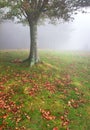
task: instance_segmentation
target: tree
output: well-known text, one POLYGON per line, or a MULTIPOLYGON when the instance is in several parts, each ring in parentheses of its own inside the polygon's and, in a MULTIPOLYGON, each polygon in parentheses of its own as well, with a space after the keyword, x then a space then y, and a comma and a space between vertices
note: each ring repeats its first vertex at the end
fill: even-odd
POLYGON ((31 66, 38 62, 39 62, 39 60, 37 48, 37 27, 38 23, 42 18, 44 21, 45 17, 47 19, 51 19, 49 20, 54 21, 61 18, 62 19, 66 21, 70 19, 74 11, 81 7, 85 6, 90 5, 90 4, 89 0, 1 0, 0 4, 0 8, 7 7, 7 10, 5 14, 4 13, 4 18, 8 19, 17 17, 21 22, 27 22, 30 28, 30 37, 31 41, 30 48, 30 52, 29 57, 24 61, 29 61, 29 62, 31 66))

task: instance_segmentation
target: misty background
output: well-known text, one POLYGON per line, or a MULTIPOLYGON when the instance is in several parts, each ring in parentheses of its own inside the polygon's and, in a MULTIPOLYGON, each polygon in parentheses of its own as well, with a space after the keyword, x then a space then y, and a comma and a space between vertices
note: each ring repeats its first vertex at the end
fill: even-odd
MULTIPOLYGON (((61 50, 81 50, 90 51, 90 13, 82 13, 80 12, 79 14, 74 16, 74 18, 73 22, 62 23, 55 25, 48 24, 48 22, 47 22, 43 25, 38 26, 38 48, 40 49, 44 49, 61 50)), ((6 21, 8 22, 0 23, 0 49, 28 49, 30 46, 30 39, 29 28, 28 26, 24 26, 21 24, 15 24, 15 23, 11 21, 6 21)), ((88 12, 90 12, 90 10, 88 7, 88 12)))

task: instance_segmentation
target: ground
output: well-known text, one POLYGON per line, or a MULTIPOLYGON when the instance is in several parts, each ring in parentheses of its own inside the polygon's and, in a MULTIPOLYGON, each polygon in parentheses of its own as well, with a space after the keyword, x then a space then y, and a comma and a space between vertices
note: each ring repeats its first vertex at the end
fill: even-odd
POLYGON ((39 54, 43 62, 32 67, 30 67, 26 64, 21 64, 21 60, 25 59, 28 55, 28 51, 0 51, 0 130, 90 130, 90 74, 90 52, 63 52, 43 51, 39 51, 39 54))

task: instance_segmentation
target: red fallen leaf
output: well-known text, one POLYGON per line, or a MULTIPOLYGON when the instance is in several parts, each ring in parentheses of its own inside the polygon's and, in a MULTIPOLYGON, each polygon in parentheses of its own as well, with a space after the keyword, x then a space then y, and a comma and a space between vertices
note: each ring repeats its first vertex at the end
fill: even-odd
POLYGON ((42 110, 40 110, 42 114, 42 117, 45 119, 50 120, 54 120, 56 117, 52 115, 51 115, 50 111, 42 110))
POLYGON ((0 126, 0 130, 3 130, 3 126, 0 126))
POLYGON ((63 120, 64 120, 64 116, 61 116, 60 119, 63 120))
POLYGON ((55 85, 48 82, 47 81, 44 85, 45 88, 52 93, 54 93, 56 89, 55 85))
POLYGON ((0 90, 4 90, 5 88, 1 83, 0 86, 0 90))
POLYGON ((6 103, 2 100, 0 100, 0 108, 4 108, 5 104, 6 103))
POLYGON ((64 90, 63 93, 66 94, 68 93, 67 90, 64 90))
POLYGON ((59 130, 58 127, 54 127, 53 130, 59 130))
POLYGON ((46 117, 47 119, 48 120, 52 120, 56 118, 57 117, 50 115, 52 116, 48 116, 46 117))
POLYGON ((0 81, 0 85, 3 85, 5 83, 1 82, 0 81))
POLYGON ((73 108, 78 108, 80 106, 77 104, 72 104, 73 108))
POLYGON ((8 115, 6 113, 3 117, 3 119, 6 119, 8 115))
POLYGON ((68 115, 69 111, 68 113, 68 110, 65 110, 64 115, 68 115))
POLYGON ((67 126, 69 123, 69 121, 66 121, 62 123, 62 126, 67 126))
POLYGON ((12 112, 17 113, 18 109, 15 105, 13 109, 12 107, 12 112))
POLYGON ((14 106, 14 102, 10 101, 12 102, 9 102, 9 104, 10 106, 14 106))

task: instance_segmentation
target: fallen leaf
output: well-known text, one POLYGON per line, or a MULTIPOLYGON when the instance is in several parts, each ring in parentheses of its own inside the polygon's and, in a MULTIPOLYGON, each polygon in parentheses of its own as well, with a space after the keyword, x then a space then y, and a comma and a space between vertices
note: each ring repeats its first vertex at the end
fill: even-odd
POLYGON ((53 130, 59 130, 58 127, 54 127, 53 130))

